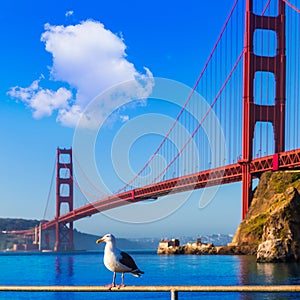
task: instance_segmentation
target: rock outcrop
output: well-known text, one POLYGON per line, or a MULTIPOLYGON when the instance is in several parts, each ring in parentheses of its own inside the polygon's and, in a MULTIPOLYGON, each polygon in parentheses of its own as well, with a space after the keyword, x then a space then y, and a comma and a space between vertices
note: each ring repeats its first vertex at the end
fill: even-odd
POLYGON ((226 246, 218 246, 216 247, 212 244, 207 244, 199 242, 191 243, 181 246, 174 240, 170 242, 166 241, 161 242, 158 249, 158 254, 187 254, 238 255, 242 254, 251 255, 257 255, 257 262, 277 262, 300 261, 300 172, 281 172, 268 172, 263 174, 255 191, 253 200, 245 218, 240 224, 234 237, 231 243, 226 246))
POLYGON ((172 255, 178 254, 197 255, 235 255, 240 254, 237 247, 227 246, 215 246, 211 243, 201 243, 193 242, 195 243, 190 242, 185 245, 180 246, 180 245, 174 246, 176 245, 168 245, 164 243, 166 242, 161 242, 158 248, 157 253, 157 254, 172 255))
POLYGON ((262 243, 258 246, 257 255, 257 261, 298 261, 300 257, 300 197, 298 191, 295 187, 289 187, 284 194, 286 200, 273 211, 270 215, 264 226, 263 230, 262 243))
POLYGON ((257 187, 252 202, 245 219, 241 223, 232 241, 232 246, 236 247, 236 251, 245 254, 257 255, 257 261, 262 262, 275 262, 296 261, 300 260, 300 198, 299 194, 300 186, 300 173, 282 172, 269 172, 263 174, 257 187))

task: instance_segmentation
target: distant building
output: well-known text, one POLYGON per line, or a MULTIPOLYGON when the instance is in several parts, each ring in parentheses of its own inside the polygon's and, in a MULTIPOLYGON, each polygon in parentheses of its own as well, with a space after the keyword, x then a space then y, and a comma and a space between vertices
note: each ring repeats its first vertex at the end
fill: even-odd
POLYGON ((13 246, 12 250, 15 251, 37 251, 38 249, 38 245, 36 244, 13 244, 13 246))
POLYGON ((171 246, 177 247, 180 246, 180 241, 177 239, 172 239, 171 242, 171 246))
POLYGON ((164 249, 170 247, 176 247, 180 246, 180 241, 177 239, 173 239, 171 240, 163 240, 159 243, 159 247, 160 249, 164 249))
POLYGON ((12 247, 13 251, 20 251, 24 250, 23 245, 19 244, 13 244, 13 249, 12 247))

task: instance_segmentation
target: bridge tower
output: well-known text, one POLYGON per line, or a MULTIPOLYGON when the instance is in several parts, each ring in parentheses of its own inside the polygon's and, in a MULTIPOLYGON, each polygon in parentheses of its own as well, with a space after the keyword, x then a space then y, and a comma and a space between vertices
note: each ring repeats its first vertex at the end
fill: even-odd
MULTIPOLYGON (((73 210, 73 172, 72 153, 72 149, 63 149, 57 148, 56 177, 56 219, 57 221, 61 214, 61 206, 66 203, 68 212, 73 210)), ((67 223, 60 223, 56 222, 56 231, 55 229, 56 240, 54 250, 57 251, 69 251, 73 250, 73 222, 67 223)))
POLYGON ((285 29, 285 6, 284 1, 278 0, 278 16, 270 16, 258 15, 253 12, 253 0, 246 0, 245 32, 244 49, 243 93, 243 132, 242 159, 240 162, 242 166, 242 219, 246 214, 252 199, 252 179, 250 166, 253 156, 253 142, 255 126, 257 122, 268 122, 272 124, 274 135, 274 147, 275 153, 273 157, 273 170, 278 166, 278 153, 284 151, 285 145, 285 105, 286 83, 285 29), (255 88, 254 84, 256 72, 268 72, 274 75, 275 81, 275 94, 274 105, 262 105, 255 102, 254 92, 255 88), (257 29, 264 30, 270 30, 276 33, 277 45, 275 56, 265 56, 254 54, 254 34, 257 29))

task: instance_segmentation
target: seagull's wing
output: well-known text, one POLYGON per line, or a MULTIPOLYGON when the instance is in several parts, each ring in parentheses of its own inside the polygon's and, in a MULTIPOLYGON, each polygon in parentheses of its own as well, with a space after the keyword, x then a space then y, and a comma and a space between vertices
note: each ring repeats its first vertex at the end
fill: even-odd
POLYGON ((138 269, 137 265, 136 264, 133 259, 128 253, 121 251, 120 254, 120 262, 133 270, 138 269))
POLYGON ((144 273, 143 271, 139 270, 139 269, 133 259, 128 253, 121 251, 120 254, 121 257, 120 257, 119 261, 124 265, 131 269, 131 273, 136 276, 139 276, 144 273))

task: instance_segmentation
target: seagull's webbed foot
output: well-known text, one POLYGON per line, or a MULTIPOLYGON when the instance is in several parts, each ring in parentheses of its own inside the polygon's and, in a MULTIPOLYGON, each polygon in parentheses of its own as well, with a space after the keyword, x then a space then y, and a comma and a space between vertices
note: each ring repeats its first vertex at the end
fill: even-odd
POLYGON ((126 286, 123 282, 122 284, 117 285, 118 290, 119 289, 126 286))
POLYGON ((106 289, 107 287, 109 291, 110 290, 114 287, 117 286, 113 283, 111 284, 105 285, 106 289))

